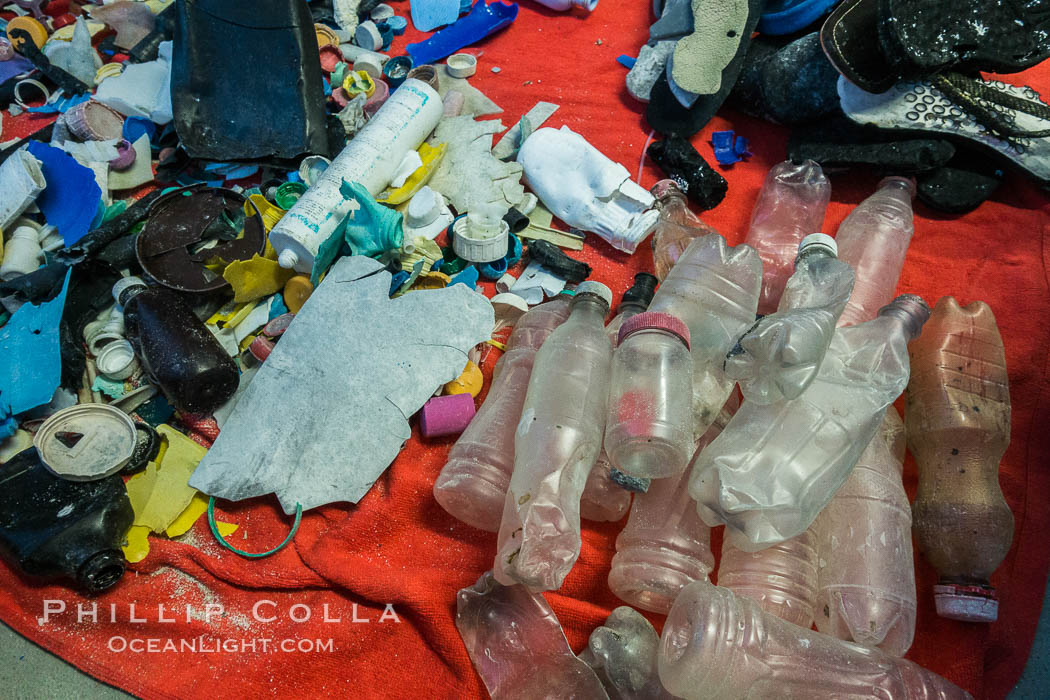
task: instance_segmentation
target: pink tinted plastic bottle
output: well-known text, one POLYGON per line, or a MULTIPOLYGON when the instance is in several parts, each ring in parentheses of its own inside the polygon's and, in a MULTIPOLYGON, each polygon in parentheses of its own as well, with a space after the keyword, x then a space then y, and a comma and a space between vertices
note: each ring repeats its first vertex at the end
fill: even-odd
POLYGON ((744 596, 757 602, 763 610, 784 620, 808 629, 812 625, 817 587, 817 556, 810 533, 806 531, 797 536, 757 552, 747 552, 737 549, 727 537, 723 542, 718 574, 718 585, 731 589, 737 596, 744 596))
POLYGON ((686 196, 673 180, 666 179, 657 182, 650 191, 657 200, 655 206, 660 213, 660 218, 652 238, 653 257, 656 277, 662 281, 694 238, 717 232, 715 229, 696 217, 688 207, 686 196))
POLYGON ((793 272, 795 259, 802 239, 809 234, 821 231, 831 191, 830 183, 817 163, 808 160, 797 165, 789 160, 775 165, 768 173, 755 205, 748 233, 744 242, 757 250, 763 264, 762 289, 757 312, 764 315, 775 312, 787 281, 793 272))
POLYGON ((876 192, 859 204, 841 224, 836 235, 839 259, 851 265, 855 272, 855 282, 850 302, 838 321, 839 326, 855 325, 875 318, 879 310, 893 299, 914 230, 913 221, 912 200, 915 194, 915 182, 901 177, 888 177, 881 181, 876 192))
POLYGON ((488 395, 476 415, 450 451, 449 458, 434 484, 434 497, 447 512, 462 521, 480 529, 494 532, 498 530, 514 461, 514 432, 518 423, 537 351, 552 332, 569 317, 571 296, 560 295, 549 302, 536 306, 520 318, 510 336, 505 354, 497 361, 488 395))
POLYGON ((734 595, 729 589, 698 580, 681 591, 664 625, 658 659, 659 676, 666 690, 687 700, 788 699, 818 700, 876 698, 880 700, 960 700, 971 697, 966 691, 912 662, 799 627, 763 611, 755 601, 734 595))

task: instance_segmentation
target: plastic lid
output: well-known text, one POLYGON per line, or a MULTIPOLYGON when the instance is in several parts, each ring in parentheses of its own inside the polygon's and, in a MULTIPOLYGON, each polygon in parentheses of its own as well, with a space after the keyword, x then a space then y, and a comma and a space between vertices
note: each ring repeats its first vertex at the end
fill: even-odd
POLYGON ((575 297, 578 298, 582 295, 586 294, 590 294, 598 296, 604 301, 606 305, 611 307, 612 299, 612 294, 610 289, 605 285, 597 281, 586 280, 578 285, 575 290, 575 297))
POLYGON ((949 584, 939 584, 934 586, 935 602, 938 615, 950 619, 971 622, 993 622, 997 621, 998 607, 997 595, 994 588, 982 586, 949 584))
POLYGON ((31 41, 35 44, 38 49, 42 48, 48 37, 48 31, 42 23, 33 17, 23 16, 19 16, 11 18, 7 23, 6 30, 7 36, 12 46, 17 49, 21 47, 22 40, 14 38, 12 35, 13 30, 19 29, 24 30, 29 34, 31 41))
POLYGON ((467 78, 476 74, 477 64, 477 60, 475 56, 465 53, 456 53, 446 59, 447 72, 451 76, 457 78, 467 78))
POLYGON ((122 339, 110 342, 101 347, 95 361, 99 373, 113 380, 121 380, 131 377, 138 365, 134 350, 130 342, 122 339))
POLYGON ((405 223, 410 228, 421 228, 430 224, 437 218, 440 212, 440 208, 435 192, 430 188, 424 185, 410 200, 406 210, 405 223))
POLYGON ((381 49, 383 45, 383 40, 382 35, 376 23, 370 20, 366 20, 358 25, 354 35, 354 43, 360 47, 369 51, 377 51, 381 49))
POLYGON ((122 278, 115 283, 112 289, 112 295, 117 304, 124 306, 124 301, 121 297, 125 291, 137 287, 145 287, 147 286, 143 280, 135 275, 122 278))
POLYGON ((805 252, 809 251, 826 250, 831 256, 837 256, 837 245, 834 239, 829 235, 817 232, 810 234, 804 237, 799 245, 798 252, 800 256, 805 252))
POLYGON ((353 71, 362 71, 368 73, 372 78, 377 80, 383 77, 383 66, 378 56, 371 54, 363 54, 356 59, 353 64, 353 71))
POLYGON ((278 263, 282 268, 291 269, 297 264, 299 259, 297 253, 290 248, 280 251, 278 258, 278 263))
POLYGON ((295 275, 288 280, 283 289, 283 299, 290 312, 294 313, 298 313, 306 302, 314 290, 314 286, 310 281, 309 277, 305 275, 295 275))
POLYGON ((73 481, 92 481, 114 474, 130 460, 136 447, 137 437, 133 421, 122 411, 109 405, 92 403, 72 406, 55 413, 42 424, 33 441, 45 465, 54 475, 73 481))
POLYGON ((501 259, 507 255, 509 235, 509 225, 501 219, 487 221, 482 218, 470 219, 469 215, 458 218, 453 224, 452 231, 453 250, 461 258, 470 262, 485 263, 501 259))
POLYGON ((664 179, 659 181, 650 189, 650 193, 657 199, 661 199, 675 193, 685 196, 677 182, 670 179, 664 179))
POLYGON ((674 335, 681 339, 688 350, 690 346, 690 336, 688 328, 685 323, 675 316, 670 314, 659 312, 642 312, 627 319, 622 325, 618 334, 618 344, 623 342, 627 337, 636 332, 650 329, 661 330, 674 335))

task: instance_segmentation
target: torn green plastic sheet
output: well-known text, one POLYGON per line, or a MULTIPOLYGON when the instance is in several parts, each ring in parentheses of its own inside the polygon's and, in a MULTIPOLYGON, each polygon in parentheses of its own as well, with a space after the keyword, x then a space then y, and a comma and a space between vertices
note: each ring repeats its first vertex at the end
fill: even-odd
POLYGON ((389 251, 399 249, 403 243, 402 213, 379 204, 360 183, 344 181, 340 188, 340 192, 344 199, 351 202, 350 212, 329 238, 320 244, 311 273, 311 284, 317 285, 322 275, 340 255, 351 255, 377 258, 389 251))
POLYGON ((19 414, 49 402, 59 385, 61 377, 61 353, 59 330, 72 268, 66 271, 61 291, 54 299, 37 305, 24 303, 0 330, 0 418, 19 414))
POLYGON ((275 492, 286 514, 293 513, 298 502, 305 510, 334 502, 358 502, 397 455, 411 434, 408 419, 443 385, 460 375, 467 361, 467 351, 490 337, 495 322, 492 306, 484 296, 462 285, 416 292, 389 300, 391 276, 376 259, 354 256, 338 260, 297 315, 236 404, 217 439, 189 480, 189 485, 211 496, 236 501, 275 492))

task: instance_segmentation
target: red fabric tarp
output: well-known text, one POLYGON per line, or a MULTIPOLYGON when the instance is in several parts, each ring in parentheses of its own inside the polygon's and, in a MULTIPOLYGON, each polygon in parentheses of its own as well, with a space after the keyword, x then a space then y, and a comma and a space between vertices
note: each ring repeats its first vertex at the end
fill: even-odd
MULTIPOLYGON (((465 698, 486 696, 454 626, 455 594, 492 565, 496 536, 474 530, 443 512, 430 493, 453 439, 424 442, 415 430, 412 439, 361 504, 328 506, 306 513, 294 544, 267 560, 245 560, 216 545, 203 519, 179 542, 153 538, 151 553, 112 590, 90 601, 61 587, 28 582, 5 564, 0 565, 0 618, 22 634, 98 678, 141 696, 239 698, 265 695, 465 698), (154 639, 161 650, 167 641, 197 640, 198 651, 114 651, 133 639, 154 639), (321 640, 315 651, 286 653, 275 648, 282 639, 321 640), (46 600, 65 602, 66 610, 42 620, 46 600), (97 621, 78 617, 77 606, 98 604, 97 621), (223 607, 210 621, 203 620, 207 603, 223 607), (389 603, 401 621, 379 621, 389 603)), ((916 555, 919 609, 915 642, 907 657, 984 698, 1002 698, 1015 683, 1026 661, 1041 607, 1050 554, 1044 539, 1050 520, 1049 432, 1038 427, 1050 408, 1047 378, 1050 307, 1047 248, 1050 238, 1045 192, 1012 174, 994 198, 963 218, 945 217, 916 203, 915 233, 898 290, 919 294, 932 305, 942 295, 989 302, 995 312, 1006 347, 1013 405, 1012 443, 1001 465, 1001 486, 1017 520, 1013 548, 993 579, 1001 597, 999 621, 991 625, 963 624, 936 617, 931 594, 937 574, 916 555)), ((649 2, 602 2, 591 15, 553 12, 524 0, 515 24, 469 50, 480 57, 475 84, 505 109, 502 119, 508 127, 540 99, 562 105, 548 126, 567 125, 634 173, 648 132, 643 107, 625 92, 619 54, 635 55, 651 22, 649 2)), ((710 131, 731 128, 751 139, 754 157, 723 171, 731 189, 723 204, 701 216, 735 245, 742 241, 760 184, 769 167, 785 157, 787 130, 725 110, 692 141, 711 163, 710 131)), ((621 523, 584 523, 582 555, 561 590, 547 594, 574 651, 582 650, 590 633, 619 602, 605 581, 621 523)), ((219 518, 242 525, 232 542, 258 552, 281 540, 290 524, 271 499, 219 505, 219 518)), ((582 257, 619 298, 636 272, 651 269, 649 246, 628 257, 590 236, 582 257)), ((854 172, 836 177, 824 230, 831 234, 852 208, 875 189, 877 176, 854 172)), ((1050 65, 1003 79, 1050 94, 1050 65)), ((273 67, 229 66, 250 91, 253 72, 273 67)), ((4 140, 30 129, 24 119, 6 120, 4 140)), ((904 476, 910 497, 915 497, 915 464, 909 455, 904 476)), ((647 163, 641 183, 650 187, 662 174, 647 163)), ((419 36, 411 30, 395 40, 394 53, 419 36)), ((488 378, 498 353, 493 351, 483 366, 488 378)), ((397 13, 408 15, 408 3, 397 2, 397 13)), ((352 372, 354 367, 333 367, 332 372, 352 372)), ((664 618, 649 615, 659 630, 664 618)))

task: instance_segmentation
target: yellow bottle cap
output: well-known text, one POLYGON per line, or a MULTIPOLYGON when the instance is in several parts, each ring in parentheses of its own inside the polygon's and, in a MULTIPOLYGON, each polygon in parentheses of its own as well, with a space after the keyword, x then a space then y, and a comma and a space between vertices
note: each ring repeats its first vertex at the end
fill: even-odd
POLYGON ((13 46, 17 49, 21 47, 21 40, 17 40, 12 37, 12 31, 16 29, 21 29, 27 31, 37 48, 42 48, 48 37, 48 32, 42 23, 32 17, 26 16, 15 17, 8 21, 6 30, 8 38, 13 46))
POLYGON ((339 46, 340 42, 339 38, 331 28, 323 24, 317 23, 315 26, 315 32, 319 49, 324 46, 329 45, 339 46))
POLYGON ((284 287, 283 294, 284 301, 290 312, 294 313, 298 313, 312 293, 314 288, 307 275, 296 275, 289 279, 284 287))
POLYGON ((350 71, 344 80, 342 86, 345 91, 352 97, 362 93, 369 97, 375 92, 375 84, 371 76, 364 71, 350 71))
POLYGON ((483 375, 479 367, 472 362, 468 361, 466 367, 459 377, 444 386, 445 393, 450 395, 467 393, 476 398, 479 394, 483 386, 483 375))

